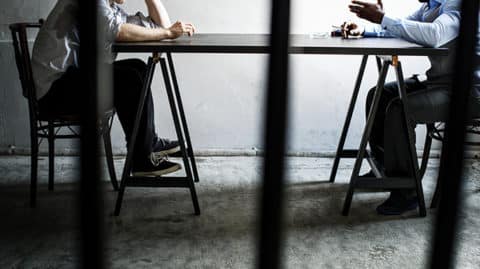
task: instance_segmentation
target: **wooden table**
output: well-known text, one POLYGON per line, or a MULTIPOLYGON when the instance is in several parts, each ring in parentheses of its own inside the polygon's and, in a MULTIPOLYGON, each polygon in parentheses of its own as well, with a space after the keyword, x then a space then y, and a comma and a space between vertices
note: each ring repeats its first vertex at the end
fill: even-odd
MULTIPOLYGON (((192 198, 195 214, 200 215, 200 209, 194 183, 199 181, 198 173, 187 123, 174 66, 172 53, 181 53, 266 54, 270 52, 269 35, 261 34, 197 34, 192 37, 184 37, 174 40, 151 42, 127 42, 115 43, 112 48, 113 53, 148 53, 153 55, 148 58, 147 69, 142 94, 136 117, 136 121, 130 141, 114 214, 119 215, 126 186, 141 187, 174 187, 189 188, 192 198), (182 157, 186 173, 186 177, 135 177, 131 175, 132 156, 146 93, 150 88, 156 64, 160 63, 176 131, 181 149, 182 157)), ((414 141, 414 131, 410 125, 406 123, 410 147, 411 163, 412 170, 416 171, 413 178, 387 178, 376 165, 366 148, 374 121, 382 91, 388 71, 391 66, 395 69, 396 77, 399 87, 399 95, 404 107, 404 118, 406 122, 408 111, 407 99, 404 83, 404 78, 399 56, 448 56, 448 49, 442 48, 426 48, 403 40, 391 38, 378 38, 344 39, 338 37, 313 39, 306 35, 290 35, 290 54, 357 55, 363 56, 335 157, 330 182, 334 182, 340 159, 345 158, 356 158, 343 209, 344 216, 348 214, 355 188, 382 189, 409 188, 415 188, 418 196, 421 216, 426 216, 426 210, 414 141), (358 149, 350 150, 343 149, 369 55, 377 56, 379 75, 377 86, 360 144, 358 149), (358 178, 362 162, 365 157, 368 161, 376 176, 371 178, 358 178)))

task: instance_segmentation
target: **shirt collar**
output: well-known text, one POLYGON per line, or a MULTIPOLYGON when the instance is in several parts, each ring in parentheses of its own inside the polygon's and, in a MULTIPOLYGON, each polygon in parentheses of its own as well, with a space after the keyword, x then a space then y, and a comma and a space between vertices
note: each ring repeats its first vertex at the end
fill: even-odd
POLYGON ((447 0, 429 0, 429 4, 428 2, 429 7, 435 7, 440 5, 444 3, 447 0))

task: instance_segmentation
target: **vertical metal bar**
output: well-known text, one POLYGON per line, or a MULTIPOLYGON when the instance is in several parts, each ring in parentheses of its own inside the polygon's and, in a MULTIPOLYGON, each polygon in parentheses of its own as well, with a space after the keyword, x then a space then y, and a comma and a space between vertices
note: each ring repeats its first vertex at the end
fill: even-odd
POLYGON ((430 208, 434 209, 438 207, 438 205, 440 197, 440 192, 442 188, 441 183, 438 179, 437 182, 437 184, 434 191, 434 195, 433 195, 431 203, 430 208))
MULTIPOLYGON (((107 166, 109 172, 110 180, 114 190, 117 191, 118 189, 118 184, 117 179, 114 162, 112 150, 111 138, 110 134, 111 130, 111 125, 108 119, 105 119, 105 123, 103 123, 102 133, 106 158, 107 166)), ((113 115, 111 119, 113 122, 113 115)))
POLYGON ((264 131, 265 135, 264 142, 265 148, 263 188, 261 202, 261 223, 260 230, 261 234, 259 246, 258 267, 274 269, 280 267, 283 211, 284 159, 288 120, 288 76, 289 54, 290 0, 272 0, 272 6, 271 33, 267 101, 264 131))
POLYGON ((147 93, 150 89, 151 84, 157 61, 158 60, 151 57, 148 58, 147 69, 143 84, 142 92, 141 92, 135 120, 134 128, 133 128, 128 147, 128 150, 120 184, 120 186, 117 197, 114 213, 115 216, 119 216, 120 212, 126 185, 127 180, 130 175, 132 167, 133 153, 143 110, 147 93))
POLYGON ((374 122, 375 118, 378 108, 379 103, 383 90, 385 81, 391 61, 384 61, 383 64, 382 70, 379 77, 372 104, 367 119, 366 125, 364 130, 359 148, 359 150, 352 173, 346 197, 344 203, 342 214, 346 217, 348 215, 353 196, 355 184, 358 177, 363 160, 366 150, 367 145, 374 122))
POLYGON ((378 71, 380 74, 382 67, 382 59, 378 56, 376 56, 376 62, 378 71))
POLYGON ((170 73, 173 84, 173 88, 175 93, 176 99, 181 120, 187 144, 187 150, 189 158, 191 162, 192 169, 195 182, 199 182, 198 170, 197 169, 196 162, 191 141, 190 135, 184 110, 183 102, 181 96, 177 79, 173 61, 171 53, 167 53, 167 61, 168 59, 170 73))
POLYGON ((195 214, 200 216, 200 209, 193 179, 192 174, 189 163, 187 149, 186 149, 184 137, 182 132, 181 125, 177 109, 177 105, 175 102, 175 98, 172 89, 169 72, 165 59, 161 57, 160 62, 163 76, 168 98, 177 135, 181 150, 183 162, 184 164, 192 200, 195 214))
POLYGON ((356 81, 353 93, 351 99, 344 125, 342 131, 339 143, 337 149, 333 165, 330 176, 330 181, 332 184, 335 180, 339 164, 348 132, 352 117, 355 107, 361 85, 368 59, 368 55, 364 55, 361 63, 359 72, 356 81))
POLYGON ((415 134, 413 129, 410 123, 408 98, 406 92, 401 62, 397 62, 395 66, 396 75, 399 95, 403 108, 403 116, 406 126, 406 130, 403 130, 406 132, 409 146, 410 162, 413 179, 415 181, 416 187, 417 198, 419 203, 419 208, 420 216, 425 217, 426 215, 426 210, 424 197, 423 188, 419 174, 418 160, 416 151, 415 142, 415 134))
POLYGON ((54 181, 55 169, 54 165, 55 161, 55 129, 53 125, 53 121, 48 121, 48 153, 49 167, 48 190, 53 192, 54 188, 54 181))
POLYGON ((81 172, 80 195, 81 247, 81 267, 86 268, 104 268, 103 225, 102 221, 103 211, 102 209, 103 205, 99 175, 98 144, 97 126, 98 110, 97 90, 98 74, 98 47, 99 41, 97 33, 98 26, 97 15, 97 1, 79 1, 80 8, 79 13, 75 18, 80 18, 80 38, 81 42, 80 51, 80 69, 83 79, 83 88, 85 91, 85 97, 82 101, 86 104, 83 107, 81 123, 81 172))
POLYGON ((421 166, 420 169, 420 178, 423 178, 426 172, 427 167, 429 159, 431 149, 432 141, 431 133, 433 129, 433 124, 427 124, 426 136, 425 141, 423 153, 421 166))
POLYGON ((39 149, 38 140, 38 135, 36 119, 32 124, 32 117, 30 120, 31 122, 30 127, 31 139, 30 144, 31 142, 31 171, 30 194, 30 207, 33 208, 36 206, 37 194, 37 190, 38 168, 38 153, 39 149))
POLYGON ((478 28, 478 18, 479 0, 467 1, 462 1, 461 16, 461 23, 457 46, 456 62, 454 67, 455 75, 452 84, 454 88, 451 95, 451 102, 449 114, 445 129, 445 137, 443 145, 439 176, 439 182, 441 182, 442 194, 435 232, 434 242, 431 260, 431 268, 453 268, 454 255, 455 251, 455 237, 458 220, 458 212, 462 205, 462 200, 460 196, 462 188, 463 163, 464 151, 465 129, 470 94, 473 84, 473 73, 478 64, 476 52, 478 28))

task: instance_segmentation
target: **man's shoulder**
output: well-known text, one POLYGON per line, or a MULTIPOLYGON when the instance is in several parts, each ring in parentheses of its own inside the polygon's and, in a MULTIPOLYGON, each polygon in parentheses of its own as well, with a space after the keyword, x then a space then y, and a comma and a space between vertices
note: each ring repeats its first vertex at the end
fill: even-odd
POLYGON ((461 1, 459 0, 445 0, 442 6, 442 10, 449 10, 460 11, 461 7, 461 1))

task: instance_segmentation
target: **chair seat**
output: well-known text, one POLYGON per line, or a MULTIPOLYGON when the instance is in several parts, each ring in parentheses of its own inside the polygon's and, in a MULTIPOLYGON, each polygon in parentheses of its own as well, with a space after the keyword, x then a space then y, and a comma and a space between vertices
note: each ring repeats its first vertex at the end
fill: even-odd
MULTIPOLYGON (((39 113, 38 118, 38 120, 43 121, 49 121, 56 122, 67 123, 71 125, 79 125, 81 121, 81 115, 79 114, 75 114, 59 115, 48 113, 39 113)), ((103 115, 103 119, 112 117, 115 112, 114 108, 109 110, 105 111, 103 115)))
MULTIPOLYGON (((442 142, 444 141, 444 137, 445 127, 444 123, 440 123, 436 125, 434 124, 433 123, 430 127, 426 127, 428 128, 428 132, 427 133, 430 137, 434 139, 442 142)), ((466 122, 466 134, 469 135, 480 135, 480 120, 478 119, 471 119, 466 122)), ((480 146, 480 142, 476 141, 477 140, 466 139, 465 144, 465 145, 470 146, 480 146)))
POLYGON ((43 121, 61 122, 76 123, 80 124, 81 119, 80 115, 55 115, 43 114, 39 114, 38 120, 43 121))

